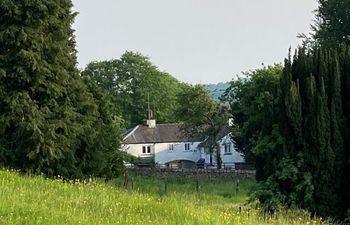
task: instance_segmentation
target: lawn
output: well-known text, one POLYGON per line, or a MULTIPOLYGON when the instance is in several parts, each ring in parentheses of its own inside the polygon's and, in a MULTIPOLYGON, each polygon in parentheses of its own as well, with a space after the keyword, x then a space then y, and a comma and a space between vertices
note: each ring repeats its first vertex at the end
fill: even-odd
POLYGON ((242 200, 246 199, 246 187, 250 187, 253 182, 249 181, 242 181, 239 191, 236 195, 235 184, 230 181, 222 181, 214 183, 207 181, 203 182, 201 192, 197 193, 195 182, 185 181, 168 180, 166 193, 164 189, 164 180, 149 178, 134 177, 134 189, 130 190, 120 187, 123 180, 119 179, 107 184, 96 182, 85 184, 81 182, 64 182, 59 179, 53 180, 37 176, 24 176, 12 171, 0 170, 0 224, 48 224, 52 225, 59 224, 71 225, 84 224, 120 224, 124 225, 131 224, 155 224, 159 225, 168 224, 196 224, 200 225, 205 224, 255 224, 296 224, 330 224, 319 219, 309 219, 308 213, 298 212, 283 212, 272 218, 263 218, 258 211, 247 206, 238 207, 242 200))

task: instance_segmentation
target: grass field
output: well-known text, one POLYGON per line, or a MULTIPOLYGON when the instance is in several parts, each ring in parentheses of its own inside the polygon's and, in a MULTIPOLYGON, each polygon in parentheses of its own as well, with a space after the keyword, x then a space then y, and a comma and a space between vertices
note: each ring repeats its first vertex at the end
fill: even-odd
POLYGON ((283 212, 272 218, 263 219, 257 210, 249 209, 246 205, 241 212, 238 206, 246 197, 246 189, 253 184, 247 181, 241 182, 241 191, 237 194, 231 182, 221 184, 219 189, 218 185, 208 181, 202 184, 203 188, 200 194, 194 189, 195 185, 191 182, 167 181, 167 192, 161 191, 162 181, 156 179, 135 177, 133 191, 118 187, 122 183, 120 179, 113 182, 115 184, 93 183, 88 184, 64 182, 60 180, 51 180, 34 176, 22 176, 15 172, 0 170, 0 224, 23 224, 68 225, 89 224, 94 225, 101 224, 120 224, 124 225, 133 224, 155 224, 159 225, 168 224, 184 224, 188 225, 217 224, 253 225, 258 224, 296 224, 330 224, 318 219, 311 220, 307 214, 302 212, 283 212))
MULTIPOLYGON (((199 181, 188 179, 171 177, 166 179, 159 179, 151 177, 130 176, 130 181, 127 188, 138 192, 143 193, 162 196, 170 193, 177 194, 185 194, 189 196, 193 196, 200 200, 201 202, 211 204, 220 204, 224 203, 231 204, 237 204, 247 202, 249 192, 256 183, 252 180, 234 180, 230 181, 224 180, 217 180, 213 181, 207 180, 199 180, 199 181)), ((124 179, 121 177, 111 183, 121 188, 124 187, 124 179)))

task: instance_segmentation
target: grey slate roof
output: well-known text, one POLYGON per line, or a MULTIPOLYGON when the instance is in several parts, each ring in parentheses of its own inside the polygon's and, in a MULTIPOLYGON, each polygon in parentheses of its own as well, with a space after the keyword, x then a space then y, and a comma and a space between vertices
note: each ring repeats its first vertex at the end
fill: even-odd
POLYGON ((182 142, 186 142, 203 141, 203 139, 199 140, 193 140, 190 138, 186 137, 181 133, 179 124, 157 124, 155 128, 149 128, 148 126, 140 125, 137 126, 133 129, 128 130, 124 135, 124 143, 127 144, 152 143, 161 143, 182 142))
MULTIPOLYGON (((219 141, 220 140, 227 135, 231 133, 230 132, 229 127, 226 127, 226 126, 222 128, 221 129, 217 135, 215 139, 215 141, 219 141)), ((211 139, 206 139, 205 141, 199 144, 199 147, 210 147, 214 144, 211 139)))

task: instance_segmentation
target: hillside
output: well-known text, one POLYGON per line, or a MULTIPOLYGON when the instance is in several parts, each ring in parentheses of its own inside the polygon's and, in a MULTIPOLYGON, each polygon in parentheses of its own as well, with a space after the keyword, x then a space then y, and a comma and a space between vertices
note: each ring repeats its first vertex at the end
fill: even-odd
POLYGON ((219 99, 219 98, 229 86, 229 82, 219 82, 221 83, 213 84, 209 84, 205 85, 208 91, 210 96, 217 100, 219 99))
POLYGON ((288 225, 315 224, 328 224, 317 220, 309 220, 307 214, 299 213, 281 214, 274 218, 262 219, 255 210, 244 209, 240 213, 236 205, 222 204, 202 204, 200 195, 173 193, 163 197, 153 194, 145 194, 119 189, 112 185, 95 183, 86 184, 69 182, 63 182, 59 180, 51 180, 40 177, 32 177, 22 176, 14 172, 0 170, 0 224, 14 225, 25 224, 61 225, 91 224, 95 225, 114 224, 195 224, 199 225, 208 224, 284 224, 288 225))

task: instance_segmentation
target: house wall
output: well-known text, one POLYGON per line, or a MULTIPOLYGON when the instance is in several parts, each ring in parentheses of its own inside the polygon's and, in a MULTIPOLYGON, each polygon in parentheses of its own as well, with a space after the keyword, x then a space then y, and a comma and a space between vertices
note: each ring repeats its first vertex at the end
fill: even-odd
POLYGON ((155 158, 155 162, 162 165, 175 160, 187 160, 195 162, 197 162, 201 157, 200 151, 198 150, 198 146, 201 142, 187 142, 185 143, 181 142, 179 143, 160 143, 155 145, 155 151, 156 153, 155 158), (185 150, 185 144, 188 143, 189 145, 189 150, 185 150), (173 150, 169 150, 169 145, 173 145, 173 150))
POLYGON ((130 154, 137 157, 146 158, 152 157, 154 154, 155 163, 162 165, 175 160, 187 160, 191 161, 196 162, 201 158, 201 153, 198 148, 199 142, 181 142, 177 143, 173 142, 174 143, 155 143, 133 144, 125 145, 124 150, 130 154), (151 154, 146 153, 146 154, 142 153, 143 146, 151 146, 151 154), (189 150, 185 150, 185 144, 189 144, 189 150), (170 150, 170 145, 173 145, 173 150, 170 150))
MULTIPOLYGON (((149 158, 154 156, 155 163, 162 165, 172 161, 179 160, 187 160, 195 162, 204 157, 206 165, 208 165, 210 161, 210 155, 202 148, 197 146, 202 142, 174 142, 172 143, 153 143, 135 144, 131 144, 124 146, 124 150, 130 154, 137 157, 145 158, 149 158), (151 154, 145 153, 147 154, 142 153, 143 146, 151 146, 151 154), (191 144, 189 150, 185 150, 185 143, 191 144), (173 150, 169 150, 169 145, 173 145, 173 150)), ((221 150, 221 158, 223 161, 223 166, 227 168, 234 167, 234 162, 244 162, 243 155, 235 150, 236 148, 229 135, 227 135, 220 140, 221 150), (225 144, 230 144, 231 148, 231 152, 225 154, 225 144)), ((214 152, 213 157, 213 164, 216 165, 216 155, 214 152)))
POLYGON ((147 157, 147 158, 153 156, 154 152, 154 143, 148 143, 144 144, 129 144, 125 146, 124 146, 123 150, 127 152, 127 153, 136 157, 144 158, 147 157), (147 154, 143 154, 142 151, 143 146, 151 146, 151 154, 145 153, 147 154))
MULTIPOLYGON (((236 151, 236 148, 234 143, 231 139, 229 135, 225 135, 220 141, 221 153, 221 158, 223 162, 223 167, 227 168, 231 168, 234 167, 234 163, 242 162, 246 162, 245 161, 243 156, 244 155, 236 151), (232 151, 225 153, 225 144, 229 144, 231 146, 230 149, 232 151)), ((207 151, 204 158, 205 158, 206 165, 210 163, 210 153, 209 155, 207 151)), ((216 162, 216 153, 214 152, 212 158, 214 167, 217 163, 216 162)))
POLYGON ((223 166, 226 167, 234 167, 234 163, 243 162, 245 161, 243 156, 244 155, 236 151, 236 147, 234 143, 231 139, 230 135, 226 135, 226 136, 222 138, 220 142, 221 146, 221 158, 223 162, 223 166), (230 145, 230 149, 231 151, 227 153, 225 153, 225 145, 228 144, 230 145))

